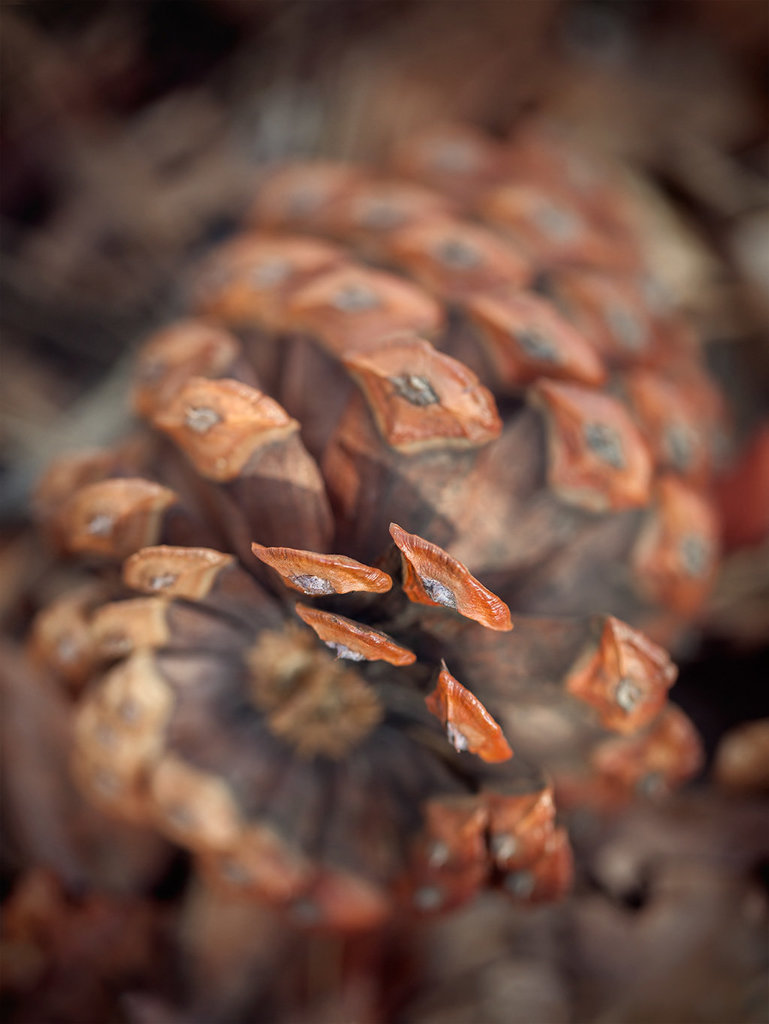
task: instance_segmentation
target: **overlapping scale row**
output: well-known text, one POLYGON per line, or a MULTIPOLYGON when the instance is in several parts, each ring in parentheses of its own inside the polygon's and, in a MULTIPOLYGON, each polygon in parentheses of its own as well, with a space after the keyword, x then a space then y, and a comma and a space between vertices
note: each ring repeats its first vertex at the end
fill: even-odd
POLYGON ((31 643, 36 660, 64 679, 78 704, 75 767, 85 791, 102 806, 158 831, 192 852, 212 885, 279 904, 299 924, 344 929, 374 926, 399 909, 419 913, 451 908, 491 884, 523 903, 557 898, 569 887, 572 854, 557 806, 615 807, 639 791, 654 796, 697 772, 701 753, 691 722, 666 699, 676 670, 658 642, 700 610, 717 566, 718 526, 707 489, 728 424, 683 315, 648 302, 649 273, 630 198, 616 169, 598 167, 548 128, 531 124, 507 142, 452 124, 398 145, 385 170, 319 162, 271 169, 257 186, 245 232, 210 252, 188 287, 190 317, 159 330, 139 349, 133 398, 145 427, 119 448, 66 459, 50 468, 36 501, 45 532, 68 557, 84 559, 98 581, 59 599, 40 616, 31 643))

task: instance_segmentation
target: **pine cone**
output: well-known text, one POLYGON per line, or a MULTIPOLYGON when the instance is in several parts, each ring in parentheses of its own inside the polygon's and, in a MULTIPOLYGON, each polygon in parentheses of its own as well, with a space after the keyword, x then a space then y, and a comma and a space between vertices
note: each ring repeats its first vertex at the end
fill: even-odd
POLYGON ((77 456, 54 465, 37 493, 41 522, 54 544, 96 568, 99 585, 65 597, 41 615, 32 640, 37 657, 67 678, 78 706, 75 770, 87 795, 108 811, 152 827, 194 853, 203 872, 218 887, 279 905, 293 921, 343 930, 376 926, 395 912, 444 911, 491 885, 523 904, 558 898, 569 888, 572 853, 555 808, 576 803, 614 809, 636 793, 663 793, 698 771, 701 747, 691 722, 666 698, 677 672, 663 648, 704 602, 717 564, 717 523, 707 492, 725 425, 721 400, 704 369, 697 339, 647 267, 631 198, 614 168, 602 168, 541 125, 528 125, 504 144, 452 125, 401 143, 384 169, 312 162, 275 169, 260 181, 246 231, 211 253, 189 289, 189 318, 169 325, 144 344, 138 357, 134 407, 151 429, 113 451, 77 456))

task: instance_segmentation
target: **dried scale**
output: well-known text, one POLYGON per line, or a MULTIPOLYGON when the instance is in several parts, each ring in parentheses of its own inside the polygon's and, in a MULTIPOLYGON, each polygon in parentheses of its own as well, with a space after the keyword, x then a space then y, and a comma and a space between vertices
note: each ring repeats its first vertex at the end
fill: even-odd
POLYGON ((205 880, 216 888, 276 906, 295 924, 343 931, 375 928, 393 916, 443 911, 492 886, 522 905, 559 898, 571 885, 569 836, 558 813, 578 803, 613 809, 637 795, 665 793, 696 773, 702 756, 694 726, 667 698, 677 672, 663 647, 702 607, 717 563, 717 521, 708 492, 717 441, 728 425, 683 316, 646 301, 650 276, 629 196, 609 168, 582 175, 582 158, 538 125, 529 124, 503 144, 456 125, 399 144, 382 173, 343 164, 309 163, 274 169, 258 184, 246 231, 209 254, 190 288, 189 317, 154 334, 139 351, 133 401, 147 428, 119 449, 72 458, 52 467, 39 489, 40 522, 62 551, 87 561, 97 581, 41 613, 30 641, 36 660, 64 679, 77 706, 73 765, 84 793, 107 812, 162 834, 192 853, 205 880))

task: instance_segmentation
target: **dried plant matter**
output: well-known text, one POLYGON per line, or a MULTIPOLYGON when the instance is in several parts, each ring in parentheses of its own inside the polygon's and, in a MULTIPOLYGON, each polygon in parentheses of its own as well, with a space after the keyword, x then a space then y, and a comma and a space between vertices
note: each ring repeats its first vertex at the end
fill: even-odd
MULTIPOLYGON (((334 930, 369 929, 394 916, 446 909, 492 885, 522 903, 554 899, 567 890, 572 870, 568 833, 555 821, 558 800, 616 807, 637 788, 673 787, 697 771, 701 758, 695 729, 666 699, 676 671, 665 653, 641 629, 697 611, 716 556, 707 494, 659 459, 660 413, 651 414, 646 390, 698 356, 696 349, 657 356, 680 316, 624 299, 642 294, 643 251, 618 182, 581 190, 569 181, 569 148, 529 127, 521 140, 492 144, 481 174, 466 175, 462 149, 427 149, 409 163, 407 141, 393 160, 424 185, 399 184, 410 223, 382 231, 383 217, 350 217, 368 177, 362 168, 311 164, 274 171, 263 184, 250 215, 258 230, 211 253, 191 290, 195 316, 153 335, 139 351, 134 406, 155 432, 128 468, 104 456, 71 473, 54 466, 39 490, 41 520, 66 552, 89 558, 111 587, 45 612, 35 633, 35 656, 56 671, 69 651, 77 697, 74 763, 83 791, 104 810, 154 829, 191 852, 210 885, 282 907, 289 920, 334 930), (584 328, 583 304, 559 303, 560 275, 605 271, 598 240, 621 251, 613 291, 590 292, 591 316, 604 309, 617 349, 584 328), (577 553, 590 565, 554 571, 536 609, 546 613, 575 587, 571 622, 529 618, 520 597, 546 568, 577 553), (531 176, 560 144, 564 179, 531 205, 531 176), (598 387, 637 362, 647 377, 627 378, 631 403, 598 387), (530 291, 534 274, 553 273, 555 299, 530 291), (429 189, 436 160, 451 219, 429 189), (590 232, 561 222, 565 195, 590 232), (522 188, 523 207, 493 198, 505 189, 522 188), (284 228, 325 233, 327 241, 275 233, 284 228), (625 553, 628 575, 616 582, 609 571, 625 553), (628 619, 590 616, 607 603, 628 619), (366 267, 355 250, 397 270, 366 267), (622 334, 631 314, 640 342, 622 334), (516 399, 500 410, 495 393, 516 399)), ((692 403, 686 426, 706 453, 711 434, 692 403)))
MULTIPOLYGON (((380 167, 310 161, 271 168, 255 183, 244 232, 208 250, 186 282, 186 310, 140 345, 132 399, 142 425, 119 447, 55 462, 37 490, 38 521, 61 555, 84 566, 95 582, 66 591, 39 615, 29 646, 38 667, 63 680, 73 713, 70 765, 87 803, 186 860, 189 876, 173 866, 175 925, 192 991, 132 996, 126 1006, 139 1024, 156 1017, 240 1020, 262 996, 288 1020, 303 996, 281 998, 271 953, 251 948, 250 929, 280 937, 293 950, 312 950, 316 931, 340 959, 333 1005, 370 1006, 378 997, 367 990, 398 942, 411 943, 430 916, 456 909, 484 892, 513 906, 553 905, 572 888, 581 812, 614 815, 640 798, 660 799, 700 771, 703 755, 696 728, 667 697, 677 671, 665 649, 701 612, 718 564, 718 522, 710 490, 729 421, 695 333, 674 300, 663 302, 631 192, 615 168, 593 163, 547 125, 531 121, 509 139, 493 139, 457 124, 401 140, 380 167), (221 951, 200 938, 200 923, 228 935, 221 951), (353 932, 363 964, 348 963, 353 932)), ((722 756, 725 784, 757 775, 749 736, 744 772, 722 756)))
MULTIPOLYGON (((756 382, 767 371, 756 330, 763 320, 759 119, 695 30, 727 3, 666 5, 371 3, 251 4, 211 3, 24 6, 4 13, 9 116, 4 123, 2 314, 12 325, 2 415, 3 513, 21 509, 26 485, 58 450, 72 453, 52 466, 34 499, 44 544, 25 523, 0 534, 0 615, 19 639, 37 608, 26 658, 2 649, 3 963, 1 1006, 13 1023, 100 1018, 131 1024, 449 1021, 759 1020, 764 1003, 765 849, 757 797, 766 790, 766 733, 751 696, 748 655, 738 665, 702 643, 709 631, 754 647, 766 633, 766 457, 760 429, 729 477, 733 428, 741 446, 756 408, 736 369, 738 352, 752 351, 756 382), (125 439, 127 360, 90 391, 117 351, 152 330, 134 358, 133 406, 143 422, 125 439), (703 763, 703 743, 717 786, 674 796, 703 763)), ((732 25, 719 44, 754 60, 761 46, 732 25)))

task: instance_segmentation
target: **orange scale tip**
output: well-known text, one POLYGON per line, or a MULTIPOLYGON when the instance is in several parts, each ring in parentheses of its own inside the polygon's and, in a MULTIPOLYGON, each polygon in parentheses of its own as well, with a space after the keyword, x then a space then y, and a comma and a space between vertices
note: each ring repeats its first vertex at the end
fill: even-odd
POLYGON ((484 791, 483 795, 488 808, 490 853, 497 867, 506 870, 514 870, 529 866, 541 856, 554 830, 555 806, 552 787, 548 785, 537 791, 525 793, 499 793, 492 790, 484 791))
POLYGON ((719 550, 719 524, 714 506, 706 496, 673 475, 666 475, 657 481, 656 500, 646 517, 633 551, 633 564, 639 588, 652 599, 684 615, 691 615, 701 608, 711 588, 717 567, 719 550))
POLYGON ((702 766, 704 755, 701 740, 694 725, 681 709, 669 703, 648 730, 640 736, 624 737, 608 740, 596 748, 592 758, 592 765, 599 778, 617 795, 631 796, 635 791, 648 796, 659 796, 681 784, 696 774, 702 766))
POLYGON ((472 898, 484 883, 488 874, 488 862, 486 838, 488 823, 487 809, 480 795, 445 795, 431 798, 423 803, 424 827, 412 845, 407 874, 395 885, 400 897, 414 911, 420 914, 443 912, 458 906, 472 898))
POLYGON ((562 316, 550 302, 533 293, 520 293, 474 296, 467 300, 466 308, 470 317, 480 330, 480 334, 501 382, 513 386, 527 384, 540 377, 567 380, 598 387, 606 381, 607 372, 599 356, 581 333, 562 316))
POLYGON ((407 227, 393 233, 387 240, 386 251, 395 262, 406 267, 427 290, 449 301, 457 300, 484 290, 506 286, 517 288, 523 286, 531 278, 531 270, 527 262, 512 246, 482 227, 446 217, 433 219, 407 227))
POLYGON ((438 546, 415 534, 410 534, 394 522, 388 529, 401 554, 404 573, 403 590, 411 601, 428 605, 448 607, 490 629, 509 632, 513 627, 509 608, 504 602, 481 584, 464 565, 438 546))
MULTIPOLYGON (((107 722, 133 746, 130 755, 150 758, 153 753, 162 747, 165 728, 173 707, 173 695, 167 682, 159 671, 152 651, 145 647, 132 653, 130 657, 113 667, 103 678, 102 685, 88 694, 84 705, 96 709, 103 722, 107 722)), ((108 741, 104 745, 107 751, 113 748, 112 742, 108 741)), ((104 743, 105 737, 98 736, 99 742, 104 743)))
POLYGON ((341 248, 315 238, 300 236, 270 236, 256 233, 239 236, 214 250, 200 268, 193 286, 192 303, 197 310, 235 324, 255 323, 277 328, 283 326, 287 298, 290 292, 313 276, 326 271, 345 260, 341 248))
POLYGON ((580 385, 540 379, 529 391, 529 399, 544 412, 548 429, 548 480, 555 493, 565 502, 597 512, 614 511, 646 505, 651 495, 653 463, 649 449, 626 408, 617 399, 580 385))
POLYGON ((485 837, 488 824, 488 811, 481 796, 436 796, 424 803, 425 827, 417 842, 415 849, 415 861, 423 869, 422 873, 437 875, 474 865, 482 866, 481 874, 485 873, 486 853, 485 837))
POLYGON ((275 167, 269 171, 259 186, 257 197, 248 215, 249 221, 262 227, 273 228, 300 227, 304 230, 322 230, 326 225, 326 216, 329 205, 343 197, 363 176, 361 170, 348 163, 318 160, 309 160, 275 167))
POLYGON ((94 662, 93 637, 89 621, 90 610, 106 595, 100 586, 87 585, 73 591, 69 591, 38 612, 33 622, 28 649, 34 659, 49 667, 73 686, 81 684, 92 670, 94 662))
POLYGON ((168 404, 190 376, 217 377, 226 371, 240 354, 240 344, 236 338, 223 329, 201 320, 187 319, 172 324, 149 337, 138 352, 133 398, 134 406, 138 414, 148 418, 168 404))
POLYGON ((89 484, 95 483, 111 476, 115 471, 121 460, 114 450, 97 448, 59 456, 50 462, 35 488, 33 502, 36 513, 40 518, 54 517, 64 502, 76 491, 89 484))
POLYGON ((210 380, 194 376, 188 380, 167 407, 156 412, 152 419, 153 425, 167 434, 175 441, 202 475, 217 482, 226 482, 237 477, 256 450, 266 445, 285 438, 298 431, 299 425, 279 404, 261 391, 233 379, 210 380))
POLYGON ((343 555, 324 554, 285 547, 266 547, 254 541, 251 552, 259 559, 280 574, 285 585, 306 595, 317 596, 355 592, 367 592, 384 593, 392 588, 392 579, 388 574, 343 555))
POLYGON ((379 179, 359 183, 333 208, 333 231, 344 236, 355 235, 367 240, 399 230, 409 225, 437 216, 449 216, 452 212, 452 202, 440 193, 406 180, 392 179, 379 179))
POLYGON ((647 369, 638 369, 626 373, 623 384, 636 419, 649 444, 658 465, 690 478, 700 479, 708 473, 710 459, 707 449, 707 424, 698 418, 684 388, 647 369))
POLYGON ((178 499, 172 490, 140 477, 103 479, 83 486, 66 501, 59 514, 57 525, 66 548, 75 553, 100 555, 120 559, 143 547, 156 541, 159 537, 163 512, 178 499))
POLYGON ((235 562, 234 556, 210 549, 163 546, 142 548, 126 560, 123 569, 123 579, 126 586, 146 593, 200 601, 208 595, 220 573, 235 562))
POLYGON ((618 264, 624 269, 634 268, 638 263, 638 254, 626 244, 618 245, 615 237, 587 215, 583 208, 563 194, 559 195, 538 185, 518 182, 493 188, 483 198, 481 205, 481 217, 507 233, 535 263, 545 268, 564 263, 575 263, 616 271, 618 264))
POLYGON ((484 860, 444 869, 432 865, 422 866, 418 864, 412 867, 404 883, 396 887, 400 902, 413 913, 420 917, 440 914, 456 909, 474 898, 486 882, 487 868, 484 860))
POLYGON ((591 643, 569 672, 566 681, 567 692, 595 708, 603 725, 607 728, 626 734, 634 732, 650 723, 659 713, 666 703, 668 691, 675 681, 678 672, 666 651, 650 640, 642 633, 613 617, 606 616, 599 642, 591 643))
POLYGON ((173 694, 157 670, 151 654, 144 649, 117 665, 104 677, 101 686, 89 692, 78 707, 74 722, 74 767, 81 782, 98 803, 105 803, 123 816, 146 823, 149 810, 146 787, 147 771, 155 765, 164 745, 165 732, 173 707, 173 694))
POLYGON ((610 275, 589 269, 575 267, 561 270, 553 278, 553 289, 557 300, 567 316, 579 326, 608 363, 622 366, 654 362, 660 357, 660 346, 655 324, 646 298, 633 276, 618 276, 616 266, 610 275))
POLYGON ((352 355, 345 359, 345 366, 356 379, 364 393, 380 432, 389 446, 407 454, 438 447, 478 447, 499 437, 502 425, 493 396, 478 380, 475 374, 460 362, 439 352, 425 339, 414 337, 405 337, 392 340, 369 352, 352 355))
POLYGON ((534 118, 522 127, 518 126, 506 147, 506 155, 510 176, 520 180, 535 182, 574 197, 581 202, 587 202, 599 209, 607 205, 612 207, 617 200, 616 170, 606 155, 586 152, 557 126, 534 118))
MULTIPOLYGON (((454 889, 462 902, 462 890, 475 890, 486 876, 487 864, 485 835, 488 824, 488 812, 479 796, 453 797, 435 797, 423 804, 425 825, 413 848, 407 888, 413 907, 430 910, 431 904, 424 891, 424 887, 433 884, 440 890, 454 889), (415 880, 419 887, 414 890, 415 880)), ((433 901, 433 909, 442 909, 449 900, 433 901)))
POLYGON ((565 829, 559 828, 553 831, 546 841, 543 851, 535 863, 529 867, 509 872, 502 877, 501 883, 503 890, 517 901, 528 903, 554 902, 564 897, 571 890, 574 874, 574 866, 573 855, 568 835, 565 829))
POLYGON ((313 873, 312 865, 299 851, 291 846, 270 826, 264 823, 246 825, 233 846, 223 850, 207 851, 200 856, 202 866, 213 883, 222 886, 230 891, 247 892, 270 903, 283 904, 293 901, 307 888, 313 873))
POLYGON ((287 309, 287 322, 294 329, 305 331, 317 338, 335 356, 368 350, 380 344, 383 339, 403 331, 433 334, 443 325, 443 314, 438 303, 420 288, 392 274, 355 265, 346 265, 318 276, 292 294, 287 309))
POLYGON ((404 175, 428 182, 463 200, 471 199, 479 188, 493 180, 503 169, 503 150, 498 144, 471 126, 459 123, 444 123, 408 136, 398 142, 392 154, 392 164, 404 175))
MULTIPOLYGON (((76 749, 72 761, 73 776, 88 799, 97 806, 107 810, 110 815, 145 828, 149 811, 143 785, 140 779, 141 773, 132 765, 125 766, 122 759, 115 759, 115 751, 111 751, 107 757, 93 756, 89 750, 76 749)), ((81 738, 80 747, 84 744, 81 738)))
POLYGON ((122 657, 141 647, 162 647, 168 642, 170 634, 166 616, 169 601, 161 597, 144 597, 112 602, 103 605, 94 612, 90 624, 90 631, 96 651, 104 658, 122 657))
POLYGON ((244 827, 234 796, 224 780, 215 775, 198 769, 172 754, 166 754, 154 765, 148 785, 154 816, 159 828, 173 839, 195 850, 229 849, 236 843, 244 827))
POLYGON ((499 725, 477 698, 451 675, 443 661, 435 690, 425 698, 426 707, 445 725, 448 738, 457 751, 466 750, 477 755, 487 763, 497 763, 507 761, 513 756, 513 752, 506 740, 499 725))
POLYGON ((299 616, 338 657, 354 661, 371 660, 382 660, 397 666, 413 665, 417 655, 396 643, 387 635, 342 616, 297 603, 294 608, 299 616))

